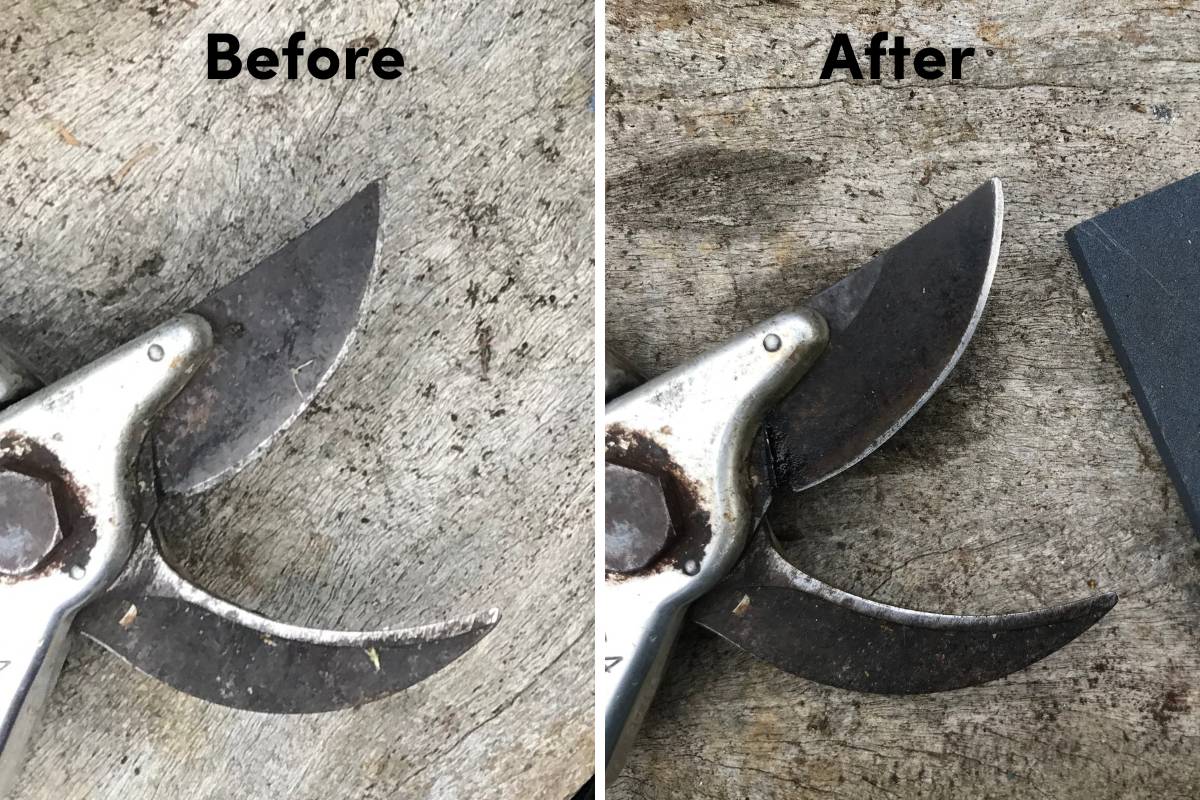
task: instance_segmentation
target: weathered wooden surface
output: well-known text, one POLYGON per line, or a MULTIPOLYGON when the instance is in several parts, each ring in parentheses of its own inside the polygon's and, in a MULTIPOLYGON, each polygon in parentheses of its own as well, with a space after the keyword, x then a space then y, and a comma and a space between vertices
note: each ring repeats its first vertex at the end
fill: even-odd
POLYGON ((76 642, 24 774, 20 798, 230 798, 567 797, 592 771, 592 134, 592 11, 590 3, 531 0, 462 4, 315 2, 300 6, 231 1, 8 3, 0 22, 0 265, 4 298, 3 331, 53 376, 76 366, 196 300, 309 226, 372 178, 388 180, 380 277, 356 344, 315 407, 267 457, 187 515, 171 539, 198 580, 243 602, 297 622, 355 627, 418 623, 495 605, 505 613, 500 627, 465 659, 400 696, 339 714, 291 718, 258 716, 206 705, 147 679, 91 644, 76 642), (411 66, 400 80, 208 82, 203 64, 206 33, 235 32, 246 46, 281 45, 296 28, 337 48, 355 40, 398 46, 411 66))
POLYGON ((685 636, 614 798, 1062 798, 1195 797, 1200 790, 1200 690, 1200 553, 1061 237, 1069 225, 1200 168, 1200 14, 1195 3, 842 3, 619 2, 608 13, 607 337, 645 371, 655 373, 745 325, 809 295, 926 221, 992 174, 1004 179, 1007 198, 1006 230, 997 278, 983 325, 951 381, 897 437, 857 468, 777 508, 774 517, 798 564, 846 589, 911 607, 955 611, 1014 610, 1086 595, 1095 587, 1119 590, 1122 602, 1100 625, 1058 654, 1003 682, 938 696, 888 699, 827 689, 777 671, 696 629, 685 636), (861 44, 877 29, 906 33, 909 44, 976 45, 981 52, 962 83, 817 81, 832 32, 847 31, 861 44))

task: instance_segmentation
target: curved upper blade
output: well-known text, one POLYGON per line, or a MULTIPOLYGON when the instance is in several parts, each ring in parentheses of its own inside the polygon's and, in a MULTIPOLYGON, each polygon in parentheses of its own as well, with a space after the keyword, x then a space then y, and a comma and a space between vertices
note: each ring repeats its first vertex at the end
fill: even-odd
POLYGON ((814 298, 809 304, 824 315, 830 327, 830 343, 825 353, 793 391, 769 413, 765 426, 773 450, 777 483, 798 491, 820 482, 855 464, 887 440, 930 398, 956 364, 982 315, 998 258, 1003 212, 1002 191, 998 179, 992 179, 928 224, 814 298))
POLYGON ((1083 601, 1029 612, 983 616, 959 616, 915 611, 882 604, 840 591, 799 571, 778 553, 765 524, 738 569, 692 607, 694 620, 747 651, 791 673, 840 688, 887 694, 925 693, 973 686, 1015 672, 1061 648, 1095 623, 1117 603, 1116 594, 1100 594, 1083 601))
POLYGON ((78 630, 142 671, 182 691, 208 701, 247 710, 271 713, 313 713, 360 705, 411 686, 448 665, 480 641, 499 621, 496 609, 453 621, 399 630, 347 632, 312 629, 278 623, 204 592, 172 570, 147 536, 120 582, 76 617, 78 630))
POLYGON ((372 183, 318 224, 192 309, 211 323, 216 338, 212 356, 160 417, 154 440, 159 478, 164 492, 188 493, 206 489, 255 458, 302 413, 338 364, 353 333, 374 268, 380 205, 380 185, 372 183))

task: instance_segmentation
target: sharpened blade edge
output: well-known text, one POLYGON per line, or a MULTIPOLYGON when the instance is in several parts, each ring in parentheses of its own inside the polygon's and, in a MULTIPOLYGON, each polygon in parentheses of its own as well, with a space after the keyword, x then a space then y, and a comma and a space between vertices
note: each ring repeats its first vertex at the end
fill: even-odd
POLYGON ((975 308, 958 344, 942 371, 908 411, 858 455, 835 470, 793 489, 797 492, 803 491, 838 475, 862 461, 898 432, 931 398, 954 370, 974 335, 986 307, 998 262, 1002 234, 1004 205, 1002 186, 998 178, 993 177, 984 185, 990 185, 994 193, 994 223, 987 265, 975 308))

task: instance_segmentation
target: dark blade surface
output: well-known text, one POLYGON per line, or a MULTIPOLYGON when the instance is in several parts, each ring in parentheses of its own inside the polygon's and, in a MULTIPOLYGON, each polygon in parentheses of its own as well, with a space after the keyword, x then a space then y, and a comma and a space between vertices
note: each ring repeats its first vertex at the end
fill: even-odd
POLYGON ((207 488, 252 460, 306 408, 337 365, 354 330, 373 271, 379 219, 380 189, 372 183, 325 219, 225 287, 219 289, 192 310, 209 321, 215 334, 214 354, 160 417, 154 441, 162 490, 173 493, 189 493, 207 488))
POLYGON ((913 611, 870 601, 835 589, 799 571, 777 552, 772 536, 765 530, 754 542, 736 571, 692 607, 693 620, 752 654, 784 670, 824 684, 854 690, 888 694, 924 693, 962 688, 993 680, 1021 669, 1061 648, 1094 624, 1116 604, 1116 595, 1102 594, 1077 603, 1029 612, 983 616, 959 616, 913 611))
POLYGON ((87 610, 83 633, 145 672, 182 691, 208 701, 237 708, 268 713, 314 713, 360 705, 409 687, 438 671, 470 649, 490 631, 489 625, 451 637, 400 644, 367 640, 358 646, 318 644, 277 639, 175 598, 129 598, 109 596, 87 610), (138 619, 124 630, 120 621, 135 603, 138 619))
POLYGON ((982 314, 997 261, 1004 205, 998 180, 992 179, 912 235, 816 296, 809 304, 824 315, 831 329, 828 349, 798 385, 768 416, 764 425, 774 458, 774 482, 798 491, 825 480, 861 460, 894 434, 929 398, 957 363, 982 314))
POLYGON ((76 629, 144 672, 177 689, 211 702, 252 711, 281 714, 322 712, 359 705, 407 688, 445 667, 483 639, 497 625, 498 615, 494 610, 458 620, 403 630, 358 633, 318 630, 280 624, 216 598, 191 584, 168 566, 151 543, 144 541, 119 584, 77 616, 76 629))
POLYGON ((1067 233, 1067 241, 1160 454, 1175 485, 1195 532, 1200 536, 1200 406, 1196 401, 1200 371, 1200 318, 1195 311, 1200 300, 1200 174, 1175 183, 1077 225, 1067 233))

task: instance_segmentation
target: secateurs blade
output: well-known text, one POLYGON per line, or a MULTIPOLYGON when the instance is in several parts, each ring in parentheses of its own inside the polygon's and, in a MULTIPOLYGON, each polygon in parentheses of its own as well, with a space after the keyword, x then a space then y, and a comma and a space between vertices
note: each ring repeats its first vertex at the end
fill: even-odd
POLYGON ((765 515, 776 492, 800 492, 847 469, 879 447, 924 405, 958 363, 981 317, 997 264, 1004 206, 999 181, 991 180, 916 232, 810 300, 804 307, 777 315, 736 335, 709 352, 646 383, 611 353, 606 368, 606 578, 602 600, 608 618, 603 655, 607 778, 616 777, 661 677, 670 648, 685 616, 782 669, 834 686, 878 693, 932 692, 969 686, 1009 674, 1053 652, 1095 623, 1117 602, 1112 593, 1037 612, 963 617, 902 609, 851 595, 808 575, 781 555, 765 515))
POLYGON ((495 609, 442 623, 375 631, 333 631, 282 624, 216 597, 184 577, 165 557, 162 542, 182 532, 160 530, 156 521, 159 505, 179 503, 244 468, 298 419, 338 365, 351 341, 374 271, 380 207, 379 185, 372 184, 301 236, 188 311, 45 388, 21 358, 0 349, 0 796, 16 777, 25 744, 64 659, 69 630, 77 630, 150 675, 199 698, 238 708, 274 713, 318 712, 361 704, 405 688, 446 666, 482 639, 499 621, 495 609))

